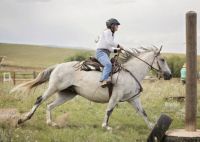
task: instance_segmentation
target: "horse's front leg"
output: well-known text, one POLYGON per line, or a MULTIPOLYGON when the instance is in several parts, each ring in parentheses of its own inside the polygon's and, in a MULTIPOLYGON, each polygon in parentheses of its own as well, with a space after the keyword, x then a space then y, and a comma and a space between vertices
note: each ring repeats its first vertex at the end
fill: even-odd
POLYGON ((120 95, 117 95, 120 93, 113 93, 112 97, 111 97, 107 106, 106 112, 104 118, 102 125, 102 127, 107 129, 108 130, 112 130, 112 129, 111 126, 110 128, 108 124, 109 118, 111 115, 115 107, 119 101, 120 99, 120 95))
POLYGON ((153 129, 154 125, 154 124, 150 122, 146 113, 142 106, 139 96, 137 97, 132 99, 128 101, 135 109, 140 115, 141 116, 142 116, 149 129, 153 129))

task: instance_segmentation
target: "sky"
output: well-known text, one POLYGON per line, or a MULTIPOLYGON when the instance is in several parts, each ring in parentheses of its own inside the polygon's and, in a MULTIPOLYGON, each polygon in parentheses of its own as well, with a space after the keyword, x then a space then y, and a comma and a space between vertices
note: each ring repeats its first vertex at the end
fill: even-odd
MULTIPOLYGON (((200 42, 200 0, 0 0, 0 42, 13 43, 45 45, 63 47, 74 47, 96 49, 95 41, 105 28, 105 22, 110 18, 115 18, 119 20, 121 24, 118 30, 115 34, 115 40, 124 47, 132 48, 136 48, 140 46, 148 47, 154 45, 159 47, 159 46, 163 45, 163 52, 178 52, 185 53, 185 15, 187 11, 197 11, 197 38, 200 42)), ((200 51, 199 48, 199 44, 197 44, 197 50, 200 51)))

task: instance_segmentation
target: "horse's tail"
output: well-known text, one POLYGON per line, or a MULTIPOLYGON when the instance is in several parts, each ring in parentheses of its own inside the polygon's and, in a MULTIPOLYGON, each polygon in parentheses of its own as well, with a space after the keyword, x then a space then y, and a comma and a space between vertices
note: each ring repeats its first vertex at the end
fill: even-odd
POLYGON ((25 91, 29 91, 33 88, 44 83, 48 81, 50 76, 52 72, 56 67, 58 65, 53 65, 55 66, 52 66, 39 73, 37 77, 33 80, 20 84, 14 87, 10 92, 10 93, 22 91, 25 92, 25 91))

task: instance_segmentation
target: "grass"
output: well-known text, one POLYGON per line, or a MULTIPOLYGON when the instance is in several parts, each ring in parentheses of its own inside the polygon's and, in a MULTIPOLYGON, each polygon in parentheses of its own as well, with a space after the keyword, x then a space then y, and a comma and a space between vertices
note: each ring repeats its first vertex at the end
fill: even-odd
MULTIPOLYGON (((5 140, 17 141, 44 142, 48 141, 55 142, 110 142, 122 141, 131 142, 135 141, 140 142, 145 141, 150 131, 147 127, 143 120, 128 103, 121 103, 114 111, 112 115, 110 120, 110 124, 113 128, 113 132, 106 131, 101 128, 101 125, 104 114, 106 108, 106 104, 100 104, 92 103, 87 100, 80 97, 74 99, 54 109, 53 114, 53 120, 64 113, 68 113, 67 124, 64 128, 57 128, 51 127, 46 125, 45 120, 45 116, 46 104, 54 99, 52 98, 43 104, 41 106, 36 112, 32 119, 24 124, 19 126, 16 128, 10 127, 6 125, 2 125, 0 129, 0 133, 1 137, 5 140)), ((164 81, 162 80, 154 82, 144 81, 143 84, 144 91, 141 96, 143 106, 147 113, 150 119, 155 122, 159 117, 161 113, 165 113, 173 118, 173 122, 170 128, 184 128, 184 103, 173 102, 165 102, 164 97, 171 96, 184 95, 184 89, 185 89, 177 79, 174 79, 170 81, 164 81)), ((35 94, 29 95, 16 94, 12 95, 8 94, 9 90, 12 86, 9 84, 1 84, 0 104, 1 108, 16 108, 22 113, 27 111, 31 108, 35 101, 37 97, 43 93, 47 85, 44 85, 36 89, 35 94)), ((200 124, 198 122, 198 128, 200 128, 200 124)), ((198 116, 197 123, 200 119, 198 116)), ((198 106, 198 110, 200 110, 200 106, 198 106)))

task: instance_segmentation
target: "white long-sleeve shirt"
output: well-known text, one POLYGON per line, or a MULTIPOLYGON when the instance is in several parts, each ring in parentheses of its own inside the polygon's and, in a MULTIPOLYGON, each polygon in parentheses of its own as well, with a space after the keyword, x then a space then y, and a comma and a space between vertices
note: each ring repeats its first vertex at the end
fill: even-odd
POLYGON ((111 34, 113 34, 110 29, 106 29, 99 37, 99 39, 97 43, 97 49, 107 49, 111 52, 114 52, 114 49, 117 49, 118 43, 115 43, 114 40, 114 35, 111 34))

